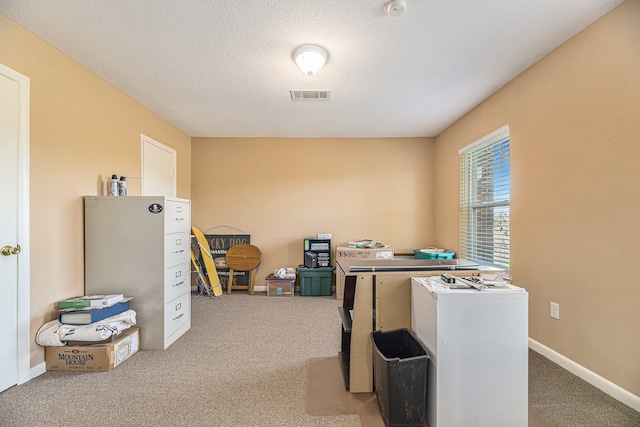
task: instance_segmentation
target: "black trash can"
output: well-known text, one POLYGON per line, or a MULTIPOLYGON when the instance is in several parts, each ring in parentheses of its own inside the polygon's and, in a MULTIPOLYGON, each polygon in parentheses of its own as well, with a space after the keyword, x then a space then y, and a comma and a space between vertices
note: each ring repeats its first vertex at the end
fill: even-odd
POLYGON ((380 413, 387 427, 412 426, 420 427, 424 426, 425 412, 426 390, 428 354, 412 333, 406 329, 372 332, 373 354, 374 382, 380 413))

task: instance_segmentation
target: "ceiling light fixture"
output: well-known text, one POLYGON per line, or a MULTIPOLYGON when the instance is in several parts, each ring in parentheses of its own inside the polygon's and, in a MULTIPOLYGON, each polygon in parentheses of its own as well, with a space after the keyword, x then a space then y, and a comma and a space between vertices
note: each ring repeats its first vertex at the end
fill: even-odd
POLYGON ((294 61, 303 72, 309 75, 312 75, 318 73, 326 63, 328 59, 328 54, 326 50, 320 46, 316 45, 306 44, 300 46, 294 50, 292 57, 294 61))
POLYGON ((392 0, 394 1, 390 1, 387 5, 387 14, 391 17, 398 17, 404 14, 407 6, 405 1, 403 0, 392 0))

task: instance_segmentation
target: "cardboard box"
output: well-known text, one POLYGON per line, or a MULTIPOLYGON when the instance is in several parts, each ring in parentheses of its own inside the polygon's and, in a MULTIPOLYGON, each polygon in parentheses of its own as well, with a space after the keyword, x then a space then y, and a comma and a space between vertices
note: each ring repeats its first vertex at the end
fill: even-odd
POLYGON ((307 268, 327 268, 331 267, 331 239, 317 239, 312 237, 303 239, 303 265, 307 268))
POLYGON ((346 280, 345 274, 343 270, 340 266, 336 266, 336 283, 335 287, 336 291, 336 299, 339 300, 343 300, 344 298, 345 278, 346 280))
POLYGON ((370 249, 360 248, 340 247, 340 246, 336 248, 336 261, 345 260, 369 260, 390 259, 394 259, 394 252, 392 248, 388 246, 381 248, 374 248, 370 249))
MULTIPOLYGON (((372 249, 344 247, 338 246, 336 249, 336 261, 355 260, 369 260, 392 259, 394 258, 394 250, 388 246, 381 248, 372 248, 372 249)), ((344 274, 340 268, 336 268, 336 299, 342 300, 344 295, 344 274)))
POLYGON ((46 370, 95 372, 104 371, 110 371, 134 354, 139 350, 140 336, 140 328, 128 328, 122 332, 122 336, 113 342, 101 344, 79 346, 45 347, 46 370))

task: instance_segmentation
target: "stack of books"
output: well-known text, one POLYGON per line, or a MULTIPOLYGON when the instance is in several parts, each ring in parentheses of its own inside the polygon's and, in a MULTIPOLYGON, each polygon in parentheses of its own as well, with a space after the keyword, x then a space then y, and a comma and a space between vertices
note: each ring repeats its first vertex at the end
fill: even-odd
POLYGON ((76 325, 87 325, 101 321, 129 310, 131 298, 126 298, 121 294, 115 294, 113 295, 99 295, 79 296, 63 300, 57 303, 58 311, 58 321, 63 324, 76 325))

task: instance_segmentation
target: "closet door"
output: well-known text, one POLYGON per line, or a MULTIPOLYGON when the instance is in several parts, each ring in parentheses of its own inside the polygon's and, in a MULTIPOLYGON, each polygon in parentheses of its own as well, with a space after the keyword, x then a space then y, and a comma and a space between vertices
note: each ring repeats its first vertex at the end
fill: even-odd
POLYGON ((176 197, 176 151, 144 135, 141 135, 141 196, 159 196, 176 197))

